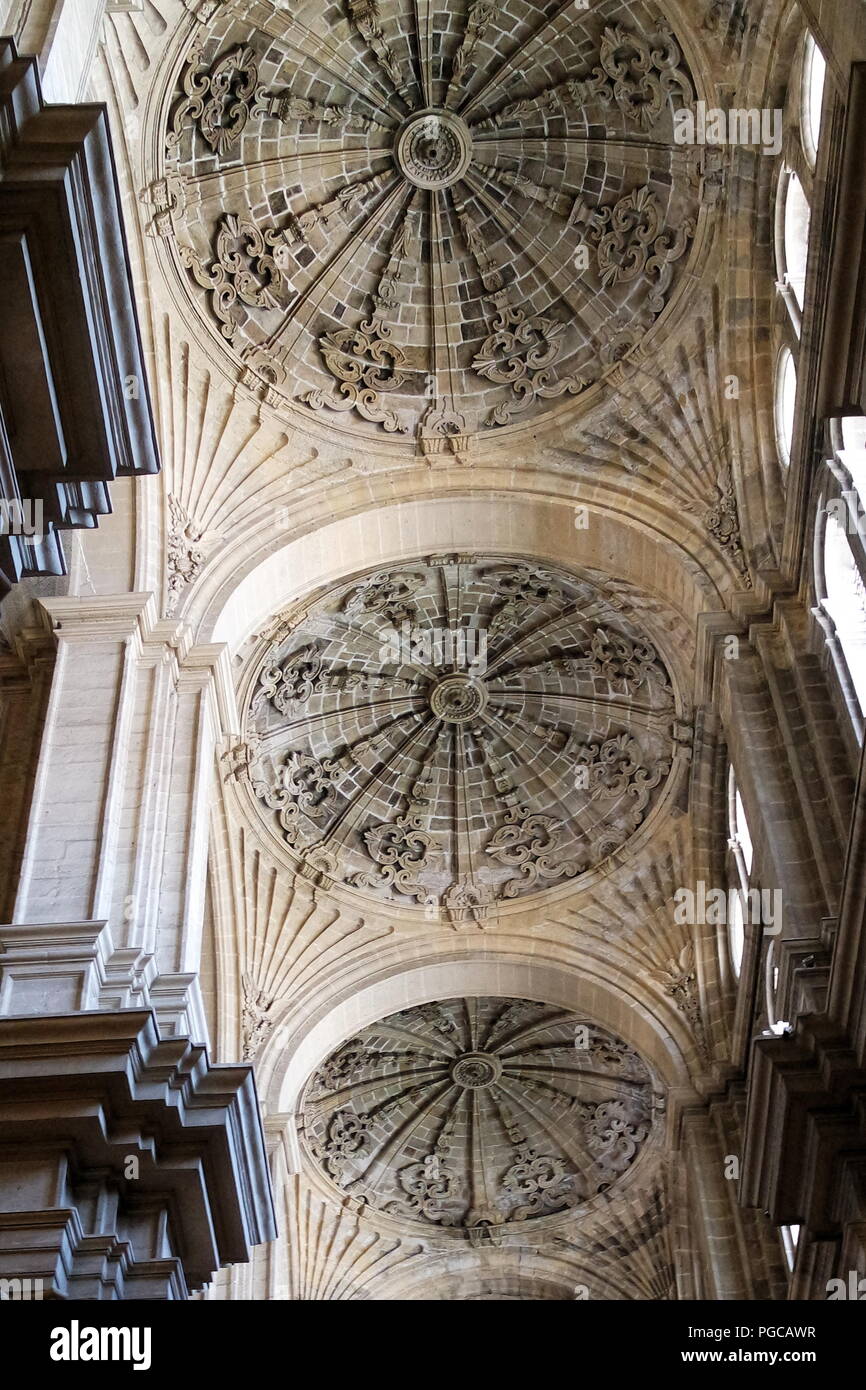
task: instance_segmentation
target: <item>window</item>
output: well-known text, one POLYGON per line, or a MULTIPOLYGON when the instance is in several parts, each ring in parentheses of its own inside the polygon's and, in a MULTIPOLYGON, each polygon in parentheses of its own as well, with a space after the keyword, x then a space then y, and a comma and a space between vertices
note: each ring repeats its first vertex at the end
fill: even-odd
POLYGON ((739 891, 730 895, 730 910, 728 926, 728 944, 731 963, 735 975, 738 979, 741 972, 745 940, 743 901, 739 891))
POLYGON ((840 460, 848 472, 856 490, 862 509, 863 501, 866 496, 866 416, 849 416, 841 419, 841 435, 842 447, 836 451, 840 460))
POLYGON ((845 451, 866 453, 866 416, 855 415, 842 418, 841 423, 843 446, 845 451))
POLYGON ((822 52, 810 34, 806 38, 806 42, 803 71, 802 110, 801 120, 804 149, 812 167, 816 163, 820 134, 824 91, 826 75, 826 64, 822 52))
POLYGON ((797 376, 793 353, 785 346, 777 359, 775 399, 775 419, 777 443, 782 462, 787 467, 790 463, 794 429, 797 376))
POLYGON ((728 924, 728 945, 732 968, 736 977, 740 974, 744 949, 745 931, 744 898, 747 902, 754 854, 752 837, 746 819, 745 810, 737 784, 732 765, 728 774, 728 828, 729 832, 728 897, 730 908, 728 924))
POLYGON ((804 301, 810 218, 810 208, 800 180, 793 171, 788 171, 783 181, 783 225, 784 279, 794 295, 798 308, 802 311, 804 301))
POLYGON ((782 1226, 780 1230, 785 1257, 789 1270, 793 1272, 801 1228, 798 1224, 789 1226, 782 1226))
POLYGON ((866 587, 855 560, 848 537, 837 516, 833 514, 826 516, 823 551, 823 575, 826 594, 824 606, 832 621, 862 713, 866 711, 866 587))

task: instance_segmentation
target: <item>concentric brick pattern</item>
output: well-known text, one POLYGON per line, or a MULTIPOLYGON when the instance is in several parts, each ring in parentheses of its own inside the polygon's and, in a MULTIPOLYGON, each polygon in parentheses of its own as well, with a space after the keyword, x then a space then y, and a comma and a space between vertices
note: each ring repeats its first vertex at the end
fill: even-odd
POLYGON ((352 0, 326 7, 309 0, 282 9, 256 0, 243 20, 220 10, 186 57, 170 112, 165 167, 182 180, 171 231, 195 301, 273 402, 315 413, 331 424, 411 442, 425 452, 459 451, 475 433, 534 421, 542 411, 565 408, 601 378, 653 327, 686 265, 698 208, 694 161, 673 139, 673 114, 694 101, 694 85, 678 43, 654 6, 639 0, 602 0, 588 8, 523 0, 463 0, 435 6, 410 0, 352 0))
POLYGON ((528 1000, 471 998, 424 1004, 387 1017, 343 1044, 312 1076, 302 1100, 306 1151, 337 1186, 388 1215, 469 1233, 575 1210, 609 1188, 631 1167, 650 1133, 653 1113, 651 1076, 641 1058, 620 1040, 578 1016, 528 1000))
POLYGON ((673 759, 674 697, 665 666, 618 596, 593 577, 465 554, 437 557, 360 577, 313 602, 302 621, 279 625, 258 671, 248 719, 253 752, 251 780, 259 807, 277 834, 309 868, 358 891, 456 921, 482 922, 494 906, 578 877, 624 846, 649 815, 666 783, 673 759))

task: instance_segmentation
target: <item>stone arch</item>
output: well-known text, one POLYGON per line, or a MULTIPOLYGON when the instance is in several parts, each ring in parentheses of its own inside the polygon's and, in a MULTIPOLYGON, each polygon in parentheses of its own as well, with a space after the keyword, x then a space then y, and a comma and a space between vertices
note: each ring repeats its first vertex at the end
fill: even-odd
POLYGON ((202 641, 227 642, 233 651, 255 630, 283 608, 330 582, 370 568, 436 551, 478 550, 569 566, 599 568, 646 591, 648 574, 654 578, 654 593, 692 628, 700 611, 722 609, 731 584, 730 572, 690 519, 677 514, 675 507, 637 498, 624 483, 622 496, 612 495, 612 490, 592 483, 567 496, 565 479, 534 478, 519 482, 510 474, 511 488, 499 490, 490 478, 448 487, 433 478, 421 492, 415 480, 386 478, 353 490, 327 520, 314 524, 297 509, 289 535, 250 533, 223 552, 202 576, 182 613, 202 641), (582 531, 575 527, 576 507, 587 507, 589 523, 582 531))
POLYGON ((306 1080, 329 1053, 359 1030, 398 1010, 459 995, 534 999, 580 1012, 618 1034, 650 1063, 669 1090, 693 1095, 689 1077, 690 1045, 687 1033, 670 1002, 633 984, 614 980, 591 958, 564 963, 563 958, 530 949, 516 950, 506 941, 490 941, 482 948, 469 941, 462 948, 403 951, 403 957, 359 981, 334 982, 327 996, 311 1001, 300 1016, 289 1003, 259 1059, 257 1071, 266 1106, 271 1114, 293 1115, 306 1080))
MULTIPOLYGON (((463 1253, 457 1256, 432 1252, 422 1268, 411 1262, 405 1267, 370 1280, 363 1289, 363 1296, 372 1300, 443 1301, 461 1299, 475 1301, 513 1300, 518 1301, 572 1301, 579 1296, 580 1285, 588 1289, 589 1268, 578 1256, 554 1256, 527 1249, 510 1248, 477 1254, 463 1253)), ((616 1300, 623 1296, 609 1278, 595 1274, 596 1295, 616 1300)))

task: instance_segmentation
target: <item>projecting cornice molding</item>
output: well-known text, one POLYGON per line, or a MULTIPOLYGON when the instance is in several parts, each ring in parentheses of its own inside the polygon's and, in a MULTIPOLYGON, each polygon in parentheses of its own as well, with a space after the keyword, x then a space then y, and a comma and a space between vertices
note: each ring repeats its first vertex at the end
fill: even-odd
POLYGON ((154 594, 141 593, 84 597, 59 596, 40 600, 44 624, 58 641, 92 646, 95 642, 137 642, 139 659, 144 665, 172 658, 177 662, 177 684, 187 689, 206 688, 213 682, 220 726, 227 735, 237 734, 239 726, 229 655, 226 643, 194 643, 189 625, 181 621, 159 618, 154 594))
POLYGON ((275 1230, 264 1137, 250 1067, 212 1065, 204 1048, 192 1046, 187 1038, 161 1038, 154 1015, 144 1009, 0 1019, 0 1161, 15 1164, 20 1208, 0 1221, 0 1274, 42 1278, 53 1295, 77 1298, 180 1297, 209 1281, 218 1266, 248 1260, 251 1246, 273 1239, 275 1230), (82 1201, 82 1189, 99 1198, 92 1204, 82 1201))
POLYGON ((752 1057, 740 1196, 743 1202, 767 1210, 776 1224, 805 1224, 817 1238, 843 1239, 845 1248, 859 1250, 858 1261, 866 1260, 866 1251, 855 1229, 862 1228, 862 1187, 866 1161, 866 1007, 862 982, 866 965, 863 858, 866 841, 864 778, 861 769, 838 919, 823 922, 821 934, 788 947, 794 955, 796 999, 827 1006, 825 1011, 800 1015, 791 1034, 757 1038, 752 1057))
POLYGON ((5 510, 0 529, 0 589, 26 577, 66 572, 58 530, 92 526, 111 509, 108 485, 118 477, 157 473, 159 462, 106 111, 100 105, 44 105, 36 58, 18 56, 12 38, 0 38, 0 299, 3 305, 0 362, 4 387, 0 404, 0 494, 5 510))
POLYGON ((741 1202, 767 1212, 775 1225, 805 1225, 816 1238, 842 1237, 847 1219, 838 1199, 846 1174, 850 1176, 866 1168, 866 1072, 859 1068, 846 1036, 822 1015, 801 1018, 794 1034, 756 1039, 751 1067, 740 1192, 741 1202))
POLYGON ((47 1008, 54 1010, 125 1008, 148 1004, 148 989, 157 973, 153 958, 135 947, 115 950, 110 931, 104 922, 78 923, 20 924, 0 926, 0 1016, 19 1015, 47 1008))

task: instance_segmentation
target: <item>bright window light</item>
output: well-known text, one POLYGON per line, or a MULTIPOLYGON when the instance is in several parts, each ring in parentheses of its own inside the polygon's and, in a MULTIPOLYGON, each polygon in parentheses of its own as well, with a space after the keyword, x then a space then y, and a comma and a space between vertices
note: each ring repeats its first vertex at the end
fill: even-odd
POLYGON ((856 564, 849 540, 835 515, 829 515, 826 520, 824 540, 824 579, 826 590, 825 606, 834 623, 837 635, 861 709, 866 713, 866 587, 856 564))
POLYGON ((793 1271, 800 1236, 801 1228, 798 1224, 780 1227, 785 1256, 789 1270, 793 1271))
POLYGON ((800 181, 795 172, 790 172, 786 181, 784 213, 784 249, 787 280, 802 311, 804 300, 810 217, 810 208, 800 181))
POLYGON ((793 355, 787 347, 780 353, 777 364, 776 399, 776 426, 777 442, 781 459, 785 466, 789 466, 793 441, 795 417, 795 406, 797 387, 797 374, 793 355))
POLYGON ((803 143, 810 161, 813 165, 816 161, 820 136, 824 91, 826 76, 826 64, 823 54, 811 35, 807 35, 803 77, 803 98, 802 109, 803 143))
POLYGON ((728 927, 728 941, 732 967, 736 978, 740 975, 744 950, 744 918, 742 897, 740 892, 729 893, 730 909, 728 927))

